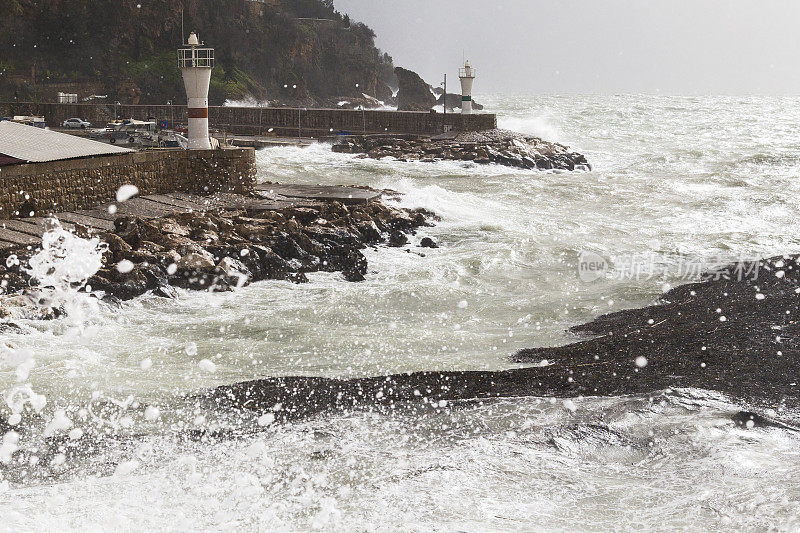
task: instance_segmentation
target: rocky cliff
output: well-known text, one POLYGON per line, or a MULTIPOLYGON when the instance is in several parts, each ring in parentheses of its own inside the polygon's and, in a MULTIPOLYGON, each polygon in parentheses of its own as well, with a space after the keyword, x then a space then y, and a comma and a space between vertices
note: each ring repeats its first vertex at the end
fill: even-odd
POLYGON ((128 0, 0 0, 0 99, 53 99, 58 91, 77 92, 82 98, 96 93, 126 103, 148 103, 183 102, 185 97, 181 79, 175 63, 175 51, 181 43, 182 17, 184 32, 197 31, 203 41, 216 48, 217 66, 214 71, 210 96, 212 105, 231 99, 279 100, 288 104, 319 105, 341 97, 363 97, 363 93, 383 101, 391 97, 389 85, 394 83, 392 59, 375 48, 373 30, 336 11, 331 0, 128 0))
POLYGON ((398 81, 399 88, 397 96, 397 105, 399 111, 428 111, 436 104, 436 99, 431 91, 431 87, 416 73, 401 67, 396 67, 394 71, 398 81))

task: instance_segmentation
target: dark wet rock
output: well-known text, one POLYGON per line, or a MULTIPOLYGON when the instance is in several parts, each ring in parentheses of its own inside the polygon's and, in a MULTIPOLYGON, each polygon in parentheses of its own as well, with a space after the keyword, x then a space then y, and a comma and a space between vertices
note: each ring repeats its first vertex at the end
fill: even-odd
POLYGON ((431 91, 431 87, 416 73, 401 67, 396 67, 395 71, 398 81, 397 105, 399 111, 428 111, 436 104, 436 99, 431 91))
POLYGON ((109 233, 105 241, 108 245, 108 249, 111 255, 110 260, 114 262, 117 262, 121 260, 133 251, 133 247, 124 240, 118 235, 114 233, 109 233))
POLYGON ((352 282, 360 282, 365 281, 366 278, 364 274, 355 268, 350 268, 342 271, 343 276, 347 281, 352 282))
POLYGON ((382 234, 374 222, 370 220, 371 221, 359 222, 356 226, 356 228, 361 235, 367 242, 371 243, 375 243, 380 242, 382 238, 382 234))
POLYGON ((302 272, 295 271, 293 272, 289 272, 286 279, 291 282, 298 284, 307 283, 308 281, 306 274, 302 272))
POLYGON ((229 256, 225 256, 216 267, 217 274, 225 284, 234 287, 241 287, 247 285, 252 278, 252 274, 248 268, 240 261, 229 256))
POLYGON ((761 414, 749 411, 740 411, 735 413, 731 416, 731 420, 739 427, 743 429, 768 428, 776 428, 798 432, 798 428, 783 423, 761 414))
POLYGON ((257 265, 258 270, 250 270, 261 274, 255 279, 286 279, 290 274, 291 269, 288 263, 270 248, 258 246, 253 246, 253 249, 256 253, 259 261, 257 265))
POLYGON ((135 266, 131 271, 123 273, 119 271, 116 265, 106 269, 102 269, 88 282, 93 291, 101 291, 108 295, 113 295, 122 300, 129 300, 146 292, 154 289, 167 282, 166 277, 160 273, 155 265, 144 264, 135 266))
POLYGON ((389 241, 389 246, 396 247, 402 247, 408 243, 408 239, 405 234, 398 230, 399 231, 394 231, 390 234, 389 241))
POLYGON ((168 299, 173 299, 177 297, 177 291, 171 285, 165 284, 157 287, 151 292, 155 296, 168 299))
POLYGON ((149 288, 146 290, 151 290, 168 285, 168 276, 163 268, 156 264, 146 263, 141 263, 134 268, 144 277, 146 285, 149 288))
MULTIPOLYGON (((27 275, 20 271, 19 267, 12 267, 3 272, 3 267, 0 265, 0 295, 5 294, 12 294, 22 292, 30 286, 31 282, 27 275)), ((5 262, 5 256, 2 261, 5 262)))
POLYGON ((537 170, 590 170, 591 167, 583 154, 572 152, 564 145, 548 142, 538 138, 504 130, 490 130, 481 132, 467 132, 436 138, 413 138, 402 136, 349 136, 342 139, 331 148, 336 153, 365 154, 369 157, 377 159, 388 157, 404 161, 414 161, 431 162, 445 160, 468 161, 478 164, 487 164, 492 163, 524 169, 537 170))
POLYGON ((420 247, 425 248, 429 248, 433 249, 438 248, 438 244, 435 241, 429 237, 424 237, 420 242, 420 247))
MULTIPOLYGON (((396 209, 380 203, 349 205, 337 202, 327 202, 307 207, 294 207, 255 213, 236 211, 179 213, 159 219, 145 220, 135 217, 121 217, 115 220, 115 231, 100 236, 109 246, 103 257, 103 267, 87 283, 92 291, 103 291, 106 302, 111 299, 128 300, 150 291, 161 297, 174 297, 176 292, 167 286, 206 291, 228 291, 255 281, 271 279, 303 283, 307 281, 306 273, 318 271, 341 272, 347 281, 364 281, 368 269, 362 248, 385 242, 408 242, 405 235, 437 218, 429 211, 396 209)), ((15 293, 29 287, 31 280, 19 267, 0 266, 0 278, 4 283, 1 293, 15 293)), ((8 304, 0 303, 0 318, 26 318, 37 303, 9 296, 8 304)), ((20 263, 24 264, 35 251, 18 251, 20 263)), ((51 317, 56 311, 51 309, 46 316, 40 308, 34 317, 51 317)), ((6 265, 6 256, 1 256, 0 265, 6 265)))
MULTIPOLYGON (((20 333, 24 330, 20 325, 14 322, 6 321, 0 321, 0 333, 20 333)), ((0 302, 1 305, 1 299, 0 302)))
MULTIPOLYGON (((447 93, 446 97, 440 89, 437 93, 438 97, 436 101, 436 105, 444 105, 446 101, 448 111, 462 108, 462 94, 447 93)), ((472 100, 472 109, 479 111, 483 110, 484 106, 472 100)))
MULTIPOLYGON (((288 420, 326 411, 359 408, 389 408, 406 403, 433 410, 452 402, 524 396, 566 397, 641 394, 673 388, 699 388, 720 392, 761 409, 800 408, 800 269, 797 256, 781 257, 743 265, 732 265, 708 276, 705 281, 678 287, 664 294, 659 305, 613 313, 572 329, 575 333, 594 337, 566 346, 519 350, 513 360, 535 366, 498 371, 421 372, 348 380, 302 377, 273 378, 226 386, 200 394, 199 398, 239 409, 266 412, 280 406, 280 417, 288 420), (757 279, 739 276, 740 272, 759 272, 757 279)), ((768 418, 741 412, 731 418, 746 427, 751 420, 756 427, 771 424, 768 418)))
POLYGON ((215 267, 213 255, 209 253, 199 253, 191 252, 181 257, 176 264, 179 272, 181 271, 198 272, 211 272, 215 267))
POLYGON ((114 233, 134 249, 138 248, 142 241, 158 242, 162 240, 163 234, 159 228, 148 221, 134 217, 121 217, 115 220, 115 229, 114 233))
POLYGON ((402 404, 417 404, 424 408, 433 410, 446 407, 449 402, 537 395, 570 396, 564 387, 568 376, 562 371, 536 368, 504 371, 478 371, 422 372, 346 380, 311 377, 288 377, 264 379, 221 387, 196 395, 199 400, 235 410, 243 409, 259 413, 272 411, 278 406, 277 418, 285 420, 297 419, 328 411, 339 411, 357 408, 393 408, 402 404))
POLYGON ((272 250, 285 260, 289 260, 296 259, 300 261, 310 261, 311 255, 307 252, 290 236, 285 233, 280 233, 272 244, 272 250))

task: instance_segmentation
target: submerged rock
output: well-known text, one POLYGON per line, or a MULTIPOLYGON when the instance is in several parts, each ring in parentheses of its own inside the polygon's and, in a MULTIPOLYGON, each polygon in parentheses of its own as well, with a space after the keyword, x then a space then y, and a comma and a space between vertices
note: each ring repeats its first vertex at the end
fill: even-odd
POLYGON ((424 237, 420 242, 420 247, 433 249, 438 248, 438 244, 432 239, 429 237, 424 237))
POLYGON ((408 239, 405 234, 401 231, 394 231, 390 234, 389 241, 389 246, 396 247, 400 247, 404 246, 408 243, 408 239))
POLYGON ((545 170, 590 170, 591 166, 583 155, 570 151, 568 147, 557 143, 551 143, 538 138, 504 130, 489 130, 481 132, 463 132, 447 138, 414 138, 398 136, 354 136, 346 137, 332 147, 333 151, 340 153, 363 154, 375 159, 390 157, 403 161, 413 161, 432 162, 444 160, 470 161, 479 164, 488 164, 493 163, 517 168, 545 170))

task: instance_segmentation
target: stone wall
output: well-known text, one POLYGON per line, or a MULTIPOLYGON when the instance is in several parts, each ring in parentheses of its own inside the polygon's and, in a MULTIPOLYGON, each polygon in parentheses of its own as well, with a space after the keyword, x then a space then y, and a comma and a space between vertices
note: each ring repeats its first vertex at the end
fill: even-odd
MULTIPOLYGON (((209 107, 209 119, 212 127, 229 133, 243 135, 265 135, 319 137, 343 133, 360 134, 372 134, 381 133, 429 135, 443 133, 446 124, 456 131, 478 131, 497 128, 497 119, 495 114, 475 114, 471 115, 373 110, 317 109, 238 107, 209 107)), ((19 103, 0 103, 0 116, 29 115, 45 116, 49 127, 59 127, 67 118, 79 117, 89 121, 95 126, 102 127, 116 116, 141 120, 154 119, 175 124, 187 124, 186 106, 154 105, 121 105, 93 104, 19 103)))
POLYGON ((0 219, 12 218, 29 196, 35 200, 39 212, 60 212, 91 208, 114 200, 117 190, 124 184, 136 185, 142 195, 172 192, 191 192, 201 194, 216 192, 229 192, 248 193, 255 187, 255 155, 251 148, 208 151, 160 151, 138 152, 61 161, 13 165, 0 167, 0 219))

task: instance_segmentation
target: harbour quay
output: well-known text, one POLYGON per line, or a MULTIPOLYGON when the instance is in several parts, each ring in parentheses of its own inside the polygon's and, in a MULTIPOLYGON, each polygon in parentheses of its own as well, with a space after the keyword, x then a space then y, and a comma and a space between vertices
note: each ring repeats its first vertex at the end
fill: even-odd
MULTIPOLYGON (((208 110, 209 127, 235 135, 320 138, 335 135, 393 134, 436 135, 448 131, 464 132, 489 130, 497 128, 497 116, 493 114, 471 114, 378 110, 323 109, 276 107, 244 107, 210 106, 208 110)), ((152 120, 171 125, 188 123, 188 110, 186 105, 136 105, 105 103, 66 103, 0 102, 0 116, 29 115, 45 117, 48 127, 58 127, 66 120, 73 117, 79 117, 94 124, 104 124, 117 118, 132 118, 138 120, 152 120)))

